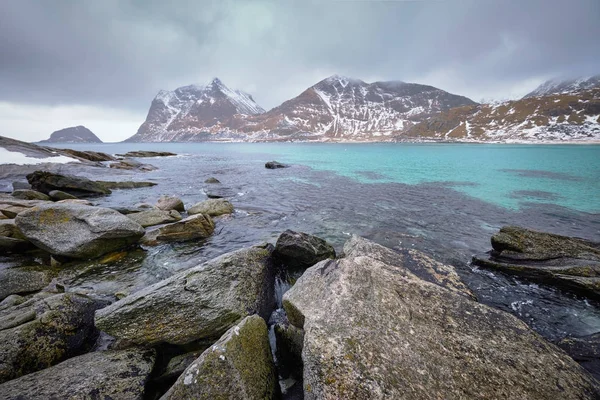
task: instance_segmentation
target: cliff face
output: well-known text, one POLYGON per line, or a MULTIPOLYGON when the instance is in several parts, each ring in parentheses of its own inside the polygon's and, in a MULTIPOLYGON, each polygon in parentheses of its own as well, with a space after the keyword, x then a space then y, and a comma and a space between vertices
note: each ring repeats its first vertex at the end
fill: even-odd
POLYGON ((102 141, 90 130, 83 126, 76 126, 63 129, 56 131, 51 134, 50 138, 39 142, 41 143, 102 143, 102 141))

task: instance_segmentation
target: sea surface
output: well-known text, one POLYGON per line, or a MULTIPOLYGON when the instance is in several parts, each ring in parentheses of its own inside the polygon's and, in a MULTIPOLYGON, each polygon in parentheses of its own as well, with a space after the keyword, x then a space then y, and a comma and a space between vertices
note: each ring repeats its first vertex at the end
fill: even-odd
POLYGON ((501 273, 475 268, 470 265, 471 255, 489 251, 491 237, 501 226, 513 224, 555 233, 600 241, 600 146, 572 145, 414 144, 194 143, 69 144, 56 146, 118 154, 134 149, 177 152, 177 157, 139 159, 160 168, 151 172, 130 172, 96 168, 81 173, 91 178, 110 180, 149 180, 159 183, 156 187, 116 191, 110 196, 93 200, 103 206, 130 206, 142 202, 154 203, 161 194, 180 196, 188 207, 207 198, 206 193, 217 193, 229 198, 237 209, 234 215, 218 219, 215 235, 200 243, 170 244, 135 252, 119 262, 106 265, 93 264, 73 274, 72 286, 106 293, 131 292, 220 254, 262 241, 274 241, 283 230, 290 229, 311 233, 329 240, 340 253, 344 242, 352 234, 358 234, 392 248, 410 247, 419 249, 442 261, 452 264, 482 302, 512 312, 547 338, 554 340, 568 335, 579 336, 600 332, 600 309, 596 303, 550 287, 518 279, 501 273), (271 160, 291 164, 290 169, 266 170, 263 163, 271 160), (221 185, 203 183, 209 177, 219 178, 221 185))

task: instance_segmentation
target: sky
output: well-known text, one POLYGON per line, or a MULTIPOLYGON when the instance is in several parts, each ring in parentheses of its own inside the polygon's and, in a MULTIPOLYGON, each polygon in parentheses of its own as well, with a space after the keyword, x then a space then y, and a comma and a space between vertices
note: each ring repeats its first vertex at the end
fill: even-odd
POLYGON ((217 76, 229 87, 249 92, 265 110, 274 107, 330 75, 339 74, 368 81, 395 80, 427 84, 480 101, 519 98, 547 79, 600 74, 600 0, 185 0, 174 1, 152 0, 5 0, 0 3, 0 135, 31 141, 45 139, 54 131, 68 126, 85 125, 105 141, 121 141, 134 134, 145 118, 153 98, 160 89, 170 90, 193 83, 205 84, 217 76))

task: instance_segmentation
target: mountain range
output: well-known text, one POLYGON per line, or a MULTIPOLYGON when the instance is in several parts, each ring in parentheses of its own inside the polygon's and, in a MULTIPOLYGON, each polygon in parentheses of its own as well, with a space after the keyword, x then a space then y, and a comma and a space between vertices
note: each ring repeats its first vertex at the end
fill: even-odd
POLYGON ((146 120, 127 142, 258 141, 291 141, 295 140, 328 141, 505 141, 600 140, 600 75, 591 78, 574 80, 548 81, 521 99, 493 104, 479 104, 466 97, 450 93, 432 86, 394 81, 367 83, 361 80, 334 75, 308 88, 297 96, 268 111, 259 106, 249 94, 229 88, 217 77, 207 85, 191 85, 178 88, 173 91, 160 91, 152 102, 146 120))

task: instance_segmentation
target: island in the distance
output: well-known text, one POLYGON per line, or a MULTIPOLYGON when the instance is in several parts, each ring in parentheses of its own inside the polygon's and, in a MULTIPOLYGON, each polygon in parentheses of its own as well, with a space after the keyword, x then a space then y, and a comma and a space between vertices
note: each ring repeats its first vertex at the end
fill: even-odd
POLYGON ((104 143, 94 133, 87 128, 80 125, 81 126, 70 127, 66 128, 56 131, 51 134, 49 139, 43 140, 38 143, 104 143))

